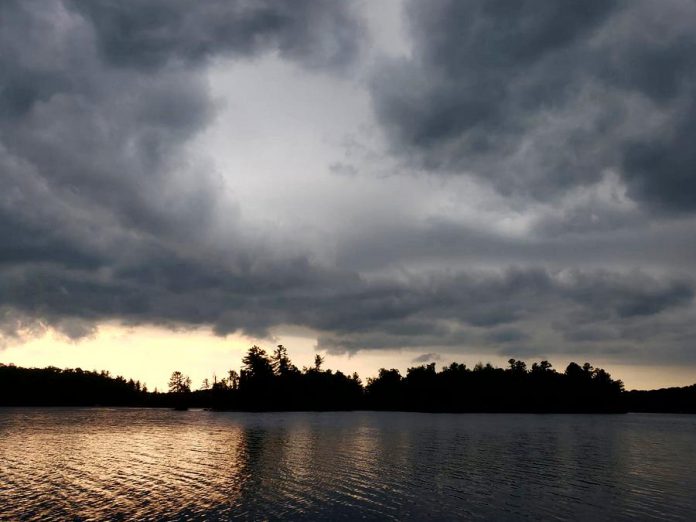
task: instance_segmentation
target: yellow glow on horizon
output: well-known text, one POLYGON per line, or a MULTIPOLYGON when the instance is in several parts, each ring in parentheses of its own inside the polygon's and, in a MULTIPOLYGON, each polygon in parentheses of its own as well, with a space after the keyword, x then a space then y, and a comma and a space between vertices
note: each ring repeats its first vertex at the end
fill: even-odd
POLYGON ((211 378, 213 371, 221 378, 229 368, 238 369, 242 355, 252 341, 242 336, 232 335, 225 337, 214 336, 208 328, 201 328, 173 331, 164 327, 152 326, 127 327, 114 324, 103 324, 93 337, 71 342, 50 332, 17 345, 11 345, 0 352, 0 361, 27 367, 55 366, 61 368, 81 368, 85 370, 108 370, 114 375, 119 375, 146 383, 149 389, 165 389, 170 373, 178 369, 191 377, 194 387, 198 388, 204 377, 211 378))
MULTIPOLYGON (((299 368, 314 365, 316 338, 297 335, 284 335, 272 340, 252 338, 236 334, 225 337, 217 336, 207 327, 174 330, 152 325, 130 327, 108 323, 100 326, 96 335, 76 342, 70 341, 50 330, 43 335, 0 349, 0 362, 25 367, 81 368, 85 370, 109 370, 113 376, 119 375, 146 383, 149 390, 165 390, 172 371, 180 370, 192 379, 192 387, 198 390, 204 378, 212 379, 214 374, 223 379, 230 368, 239 371, 244 353, 255 343, 270 353, 277 344, 285 344, 293 363, 299 368)), ((375 375, 380 367, 406 369, 414 355, 395 351, 368 352, 355 355, 327 355, 324 367, 350 374, 357 371, 363 379, 375 375)))
MULTIPOLYGON (((119 375, 146 383, 149 389, 165 390, 169 376, 173 371, 178 370, 191 377, 193 388, 198 390, 204 378, 212 380, 213 374, 222 379, 230 369, 240 370, 242 357, 250 345, 257 344, 270 353, 276 344, 284 344, 288 349, 291 360, 299 368, 312 365, 316 352, 316 338, 307 335, 279 335, 274 339, 256 339, 235 334, 224 337, 217 336, 207 327, 174 330, 160 326, 141 326, 129 327, 108 322, 100 326, 95 336, 72 343, 50 331, 40 336, 0 349, 0 362, 26 367, 38 367, 81 368, 85 370, 109 370, 113 376, 119 375)), ((696 368, 692 366, 664 366, 630 365, 590 358, 575 357, 576 362, 582 363, 586 360, 609 371, 614 378, 623 380, 627 389, 650 389, 674 386, 684 386, 696 383, 696 368)), ((325 368, 351 374, 356 371, 363 380, 376 375, 380 368, 397 368, 404 374, 408 367, 420 364, 412 361, 420 352, 392 350, 365 350, 355 354, 325 354, 325 368)), ((507 366, 507 356, 483 354, 443 353, 436 362, 438 368, 453 361, 462 362, 471 368, 479 361, 501 367, 507 366)), ((557 371, 562 371, 571 359, 550 358, 557 371)), ((529 365, 534 361, 530 358, 526 358, 529 365)))

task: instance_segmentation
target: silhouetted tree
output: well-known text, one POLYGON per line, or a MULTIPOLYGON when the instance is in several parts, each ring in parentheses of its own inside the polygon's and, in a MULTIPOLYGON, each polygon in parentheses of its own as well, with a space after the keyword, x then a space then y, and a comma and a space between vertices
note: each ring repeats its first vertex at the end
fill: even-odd
POLYGON ((228 379, 227 381, 230 389, 236 390, 238 388, 239 384, 239 374, 234 370, 229 370, 228 373, 228 379))
POLYGON ((256 410, 266 410, 272 408, 272 398, 274 394, 274 379, 275 375, 272 363, 265 350, 255 345, 248 350, 242 361, 244 366, 240 373, 239 388, 241 394, 240 398, 249 409, 256 410))
POLYGON ((258 346, 252 346, 245 355, 240 375, 232 369, 226 378, 219 380, 213 375, 212 384, 206 378, 201 389, 191 392, 191 380, 178 370, 171 375, 168 393, 148 393, 145 384, 118 376, 113 377, 106 371, 61 370, 57 368, 29 369, 0 364, 0 405, 107 405, 192 406, 246 410, 342 410, 351 409, 404 410, 439 412, 620 412, 632 407, 639 411, 696 411, 696 388, 625 393, 621 380, 615 380, 604 369, 570 363, 563 373, 556 372, 548 361, 534 362, 529 370, 523 361, 509 359, 507 369, 479 363, 472 369, 454 362, 438 371, 434 363, 408 368, 404 377, 397 369, 380 369, 377 377, 368 379, 364 388, 358 375, 346 376, 341 371, 323 370, 324 357, 317 354, 314 366, 298 371, 282 344, 270 356, 258 346))
POLYGON ((189 405, 189 397, 191 390, 191 379, 179 371, 174 371, 171 375, 168 385, 170 394, 173 396, 175 409, 180 410, 188 409, 189 405))
POLYGON ((244 367, 241 374, 248 379, 255 379, 266 378, 273 375, 273 368, 265 350, 255 345, 250 348, 245 356, 242 360, 244 367))
POLYGON ((383 368, 379 370, 378 378, 368 378, 366 390, 367 398, 370 405, 376 409, 385 410, 393 410, 404 409, 402 390, 402 378, 398 369, 394 369, 388 370, 383 368))
POLYGON ((353 372, 351 379, 357 384, 362 387, 362 381, 357 372, 353 372))
POLYGON ((526 373, 527 370, 525 361, 514 360, 516 359, 512 358, 508 360, 509 367, 512 372, 519 374, 526 373))
POLYGON ((632 412, 671 413, 696 413, 696 384, 690 386, 666 388, 655 390, 634 390, 624 393, 627 409, 632 412))
POLYGON ((168 386, 170 393, 183 393, 190 392, 191 380, 190 378, 184 375, 179 371, 174 371, 171 375, 168 386))
POLYGON ((577 363, 573 362, 568 364, 564 373, 568 378, 573 380, 578 381, 585 377, 586 373, 577 363))
POLYGON ((288 375, 287 374, 292 371, 296 371, 296 368, 292 364, 288 356, 287 349, 282 345, 278 345, 274 351, 272 358, 272 364, 274 372, 278 376, 288 375))
POLYGON ((143 406, 149 404, 149 395, 145 387, 141 387, 140 383, 131 379, 127 380, 120 376, 114 377, 108 372, 84 371, 79 368, 62 370, 54 367, 40 368, 23 368, 12 365, 0 365, 0 406, 92 406, 96 405, 111 406, 143 406))
POLYGON ((548 361, 544 360, 540 362, 532 364, 532 373, 542 374, 543 373, 548 372, 552 370, 552 366, 548 361))

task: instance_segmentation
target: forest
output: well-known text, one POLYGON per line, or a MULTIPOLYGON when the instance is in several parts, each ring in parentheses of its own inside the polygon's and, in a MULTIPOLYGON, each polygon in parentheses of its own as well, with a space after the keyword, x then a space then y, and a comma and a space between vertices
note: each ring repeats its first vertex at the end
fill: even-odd
POLYGON ((648 391, 625 391, 622 381, 613 379, 609 373, 588 363, 582 365, 572 362, 560 373, 547 361, 534 362, 529 368, 524 361, 509 359, 506 369, 480 363, 472 368, 454 362, 437 370, 434 363, 410 367, 403 376, 397 369, 380 369, 378 375, 363 382, 356 373, 350 375, 324 368, 324 359, 317 354, 313 366, 300 369, 293 364, 285 347, 279 344, 271 353, 254 345, 245 354, 240 371, 230 370, 225 377, 205 379, 198 389, 192 389, 191 379, 178 370, 171 374, 167 391, 151 391, 139 382, 112 375, 108 372, 85 371, 81 369, 25 368, 0 364, 0 406, 119 406, 187 408, 206 408, 215 410, 264 411, 315 411, 368 410, 463 413, 468 412, 573 413, 666 412, 696 412, 696 386, 648 391))

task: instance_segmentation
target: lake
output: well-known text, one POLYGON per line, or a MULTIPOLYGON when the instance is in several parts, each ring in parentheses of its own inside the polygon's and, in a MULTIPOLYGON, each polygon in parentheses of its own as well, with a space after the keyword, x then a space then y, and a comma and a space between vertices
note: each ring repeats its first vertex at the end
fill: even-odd
POLYGON ((693 520, 696 515, 696 416, 631 414, 625 415, 582 415, 432 414, 360 412, 331 413, 252 413, 131 409, 0 409, 0 520, 89 520, 364 519, 619 520, 652 519, 693 520))

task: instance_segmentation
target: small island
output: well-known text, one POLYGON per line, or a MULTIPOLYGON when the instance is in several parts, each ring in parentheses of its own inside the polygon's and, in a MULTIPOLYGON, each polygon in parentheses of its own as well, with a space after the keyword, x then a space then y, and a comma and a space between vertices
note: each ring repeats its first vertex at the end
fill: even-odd
POLYGON ((313 366, 299 369, 292 363, 284 346, 278 345, 271 354, 253 345, 244 356, 241 371, 230 370, 225 378, 205 379, 200 389, 192 391, 190 379, 178 370, 171 375, 168 392, 150 391, 140 382, 110 375, 107 371, 98 372, 79 369, 25 368, 0 364, 0 406, 105 406, 168 407, 182 410, 190 407, 242 411, 334 411, 361 410, 460 413, 470 412, 513 413, 563 413, 696 412, 696 386, 648 391, 625 391, 622 381, 614 379, 604 370, 586 363, 582 365, 572 362, 560 373, 547 361, 534 362, 529 368, 524 361, 510 359, 508 368, 498 368, 488 364, 478 364, 472 368, 456 362, 437 370, 434 363, 408 368, 405 376, 395 369, 380 369, 378 376, 363 383, 357 373, 350 375, 323 368, 324 359, 317 355, 313 366))

